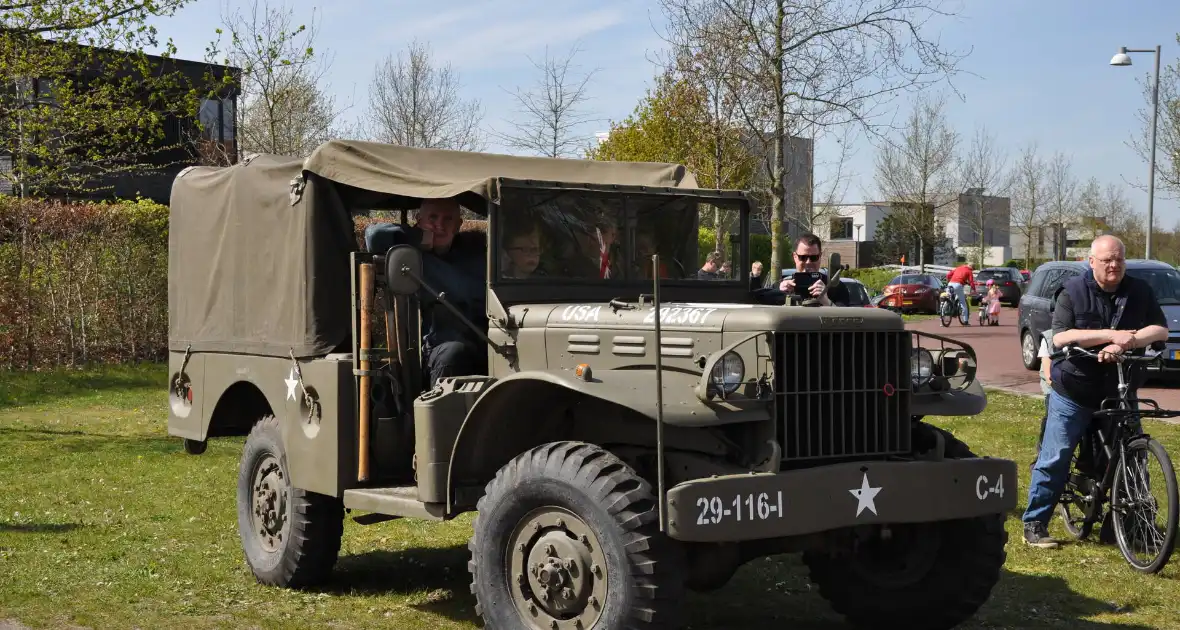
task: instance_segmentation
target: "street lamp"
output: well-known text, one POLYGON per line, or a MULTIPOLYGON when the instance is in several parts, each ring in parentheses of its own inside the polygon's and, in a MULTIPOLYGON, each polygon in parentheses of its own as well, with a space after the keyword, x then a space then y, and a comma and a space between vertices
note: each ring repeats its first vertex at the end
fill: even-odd
POLYGON ((1152 253, 1153 213, 1155 169, 1156 139, 1156 130, 1158 115, 1158 98, 1160 55, 1161 46, 1157 45, 1154 49, 1129 49, 1121 46, 1118 53, 1111 58, 1110 65, 1115 66, 1132 66, 1132 61, 1128 53, 1155 53, 1153 92, 1153 104, 1149 164, 1149 194, 1147 214, 1147 226, 1145 258, 1151 259, 1152 253))
POLYGON ((854 244, 855 252, 854 263, 858 269, 860 267, 859 262, 859 255, 861 247, 860 240, 860 231, 864 224, 855 224, 854 226, 856 230, 856 238, 854 244))

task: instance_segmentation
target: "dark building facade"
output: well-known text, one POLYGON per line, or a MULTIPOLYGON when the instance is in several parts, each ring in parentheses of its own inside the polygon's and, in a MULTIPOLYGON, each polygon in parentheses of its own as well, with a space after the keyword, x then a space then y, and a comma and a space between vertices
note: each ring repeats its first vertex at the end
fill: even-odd
MULTIPOLYGON (((202 98, 197 117, 180 116, 162 107, 157 113, 162 115, 162 139, 138 152, 141 156, 132 168, 121 168, 114 172, 88 174, 81 168, 71 171, 84 177, 85 184, 58 190, 48 189, 34 194, 39 198, 85 201, 146 198, 166 205, 169 201, 173 179, 182 169, 199 164, 230 164, 238 161, 237 114, 241 80, 241 69, 212 63, 146 55, 152 71, 156 76, 179 74, 187 87, 205 87, 210 79, 219 84, 228 83, 214 97, 202 98)), ((22 136, 14 141, 7 139, 0 151, 0 172, 19 168, 22 163, 35 161, 36 157, 20 150, 25 142, 45 141, 41 139, 27 139, 22 136)), ((52 82, 42 78, 30 77, 10 82, 27 95, 34 95, 41 102, 53 102, 52 82)), ((0 194, 35 196, 12 185, 0 176, 0 194)), ((119 52, 103 51, 100 57, 117 66, 119 52)), ((94 67, 79 72, 77 76, 113 71, 105 67, 94 67)))

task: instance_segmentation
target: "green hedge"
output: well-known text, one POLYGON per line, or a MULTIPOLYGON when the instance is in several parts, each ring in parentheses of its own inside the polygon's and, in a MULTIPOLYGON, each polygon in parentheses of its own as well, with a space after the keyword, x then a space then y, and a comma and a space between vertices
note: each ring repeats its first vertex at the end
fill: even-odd
POLYGON ((889 280, 898 275, 898 271, 893 269, 869 268, 854 268, 845 271, 843 276, 856 279, 863 283, 871 292, 881 293, 885 285, 889 280))
MULTIPOLYGON (((768 264, 771 254, 771 236, 764 234, 752 234, 750 246, 751 254, 751 261, 761 261, 764 265, 768 264)), ((700 227, 698 234, 698 263, 703 264, 707 254, 715 249, 715 233, 712 228, 700 227)), ((785 259, 785 254, 790 251, 789 238, 781 238, 780 243, 780 266, 785 259)))
POLYGON ((168 207, 145 201, 110 204, 26 201, 0 196, 0 365, 10 368, 32 369, 37 367, 161 359, 166 355, 167 323, 168 207))

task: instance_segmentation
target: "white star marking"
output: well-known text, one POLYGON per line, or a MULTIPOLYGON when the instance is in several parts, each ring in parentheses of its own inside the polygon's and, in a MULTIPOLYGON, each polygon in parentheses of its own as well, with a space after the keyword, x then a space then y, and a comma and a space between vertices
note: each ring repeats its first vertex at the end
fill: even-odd
POLYGON ((859 517, 866 508, 876 515, 878 514, 875 506, 875 496, 881 491, 882 487, 871 488, 867 477, 867 473, 865 473, 862 479, 862 486, 858 489, 852 489, 848 491, 858 500, 856 517, 859 517))
POLYGON ((287 400, 296 400, 295 388, 299 381, 295 378, 294 369, 292 368, 287 379, 283 379, 287 386, 287 400))

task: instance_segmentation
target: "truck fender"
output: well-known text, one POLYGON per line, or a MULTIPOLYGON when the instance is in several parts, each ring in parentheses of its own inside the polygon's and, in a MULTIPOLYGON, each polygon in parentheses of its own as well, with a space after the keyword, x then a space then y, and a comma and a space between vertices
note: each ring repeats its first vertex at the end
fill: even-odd
MULTIPOLYGON (((461 425, 452 450, 448 471, 448 496, 453 500, 457 482, 468 475, 488 476, 519 454, 552 439, 545 431, 546 412, 552 410, 551 399, 573 392, 621 407, 654 421, 657 417, 654 371, 624 370, 591 371, 587 379, 579 378, 571 370, 519 372, 498 380, 472 406, 461 425)), ((663 372, 664 400, 664 423, 676 427, 701 427, 738 422, 764 421, 773 418, 769 401, 700 401, 693 392, 700 379, 700 374, 666 368, 663 372)))

